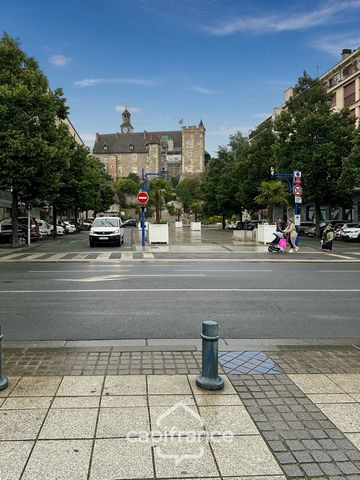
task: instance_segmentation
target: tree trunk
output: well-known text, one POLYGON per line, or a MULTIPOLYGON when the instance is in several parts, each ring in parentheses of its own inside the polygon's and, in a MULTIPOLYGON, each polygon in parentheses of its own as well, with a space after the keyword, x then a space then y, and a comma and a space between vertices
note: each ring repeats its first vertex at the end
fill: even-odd
POLYGON ((79 233, 78 216, 78 206, 75 206, 74 212, 75 218, 75 223, 76 233, 79 233))
POLYGON ((222 229, 225 229, 226 227, 225 217, 225 213, 222 213, 222 229))
POLYGON ((56 239, 57 237, 57 208, 55 204, 53 202, 53 238, 56 239))
POLYGON ((320 205, 319 203, 315 201, 315 235, 320 238, 321 234, 320 233, 320 226, 321 212, 320 205))
POLYGON ((12 240, 11 245, 13 246, 17 246, 18 244, 18 192, 17 190, 13 190, 12 195, 12 240))
POLYGON ((160 222, 160 196, 158 191, 155 191, 155 200, 156 218, 156 223, 159 224, 160 222))

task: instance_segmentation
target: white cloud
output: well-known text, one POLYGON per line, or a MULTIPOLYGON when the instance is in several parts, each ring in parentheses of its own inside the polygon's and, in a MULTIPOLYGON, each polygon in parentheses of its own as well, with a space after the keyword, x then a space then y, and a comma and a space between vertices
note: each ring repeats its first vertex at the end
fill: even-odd
POLYGON ((194 86, 193 88, 192 86, 192 91, 200 93, 206 95, 213 95, 217 93, 218 93, 218 91, 210 89, 205 88, 200 86, 194 86))
POLYGON ((300 30, 323 25, 342 23, 348 20, 349 16, 353 15, 353 11, 360 8, 360 0, 331 0, 324 3, 319 9, 309 12, 294 14, 285 14, 267 15, 255 17, 247 16, 234 18, 211 27, 205 27, 206 31, 213 35, 224 36, 236 33, 252 33, 256 34, 267 33, 271 33, 285 31, 300 30))
POLYGON ((55 54, 57 55, 52 55, 49 59, 49 60, 52 64, 56 66, 63 67, 67 65, 72 59, 71 57, 64 57, 66 56, 59 54, 55 54))
POLYGON ((116 111, 122 113, 127 107, 127 110, 131 113, 137 113, 141 111, 141 108, 137 107, 131 107, 124 105, 116 105, 115 108, 116 111))
POLYGON ((147 79, 125 78, 97 78, 95 79, 88 79, 78 80, 74 82, 74 85, 78 87, 91 87, 95 86, 99 84, 117 84, 115 83, 123 84, 127 84, 147 86, 151 86, 156 85, 156 82, 147 79))
POLYGON ((331 55, 336 56, 340 58, 342 48, 346 48, 355 49, 359 48, 360 44, 360 36, 359 32, 347 32, 347 33, 330 36, 324 36, 317 39, 312 42, 312 47, 319 50, 323 51, 331 55))

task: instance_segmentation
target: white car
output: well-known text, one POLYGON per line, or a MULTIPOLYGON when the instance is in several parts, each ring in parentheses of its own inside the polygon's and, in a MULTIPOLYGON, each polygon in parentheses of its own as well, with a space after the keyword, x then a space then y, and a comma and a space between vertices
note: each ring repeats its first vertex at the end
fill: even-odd
POLYGON ((73 234, 71 233, 76 233, 76 227, 74 225, 67 221, 63 221, 65 227, 66 233, 73 234))
POLYGON ((346 240, 355 240, 360 241, 360 224, 357 225, 353 227, 346 228, 342 231, 341 235, 341 239, 346 240))
POLYGON ((90 247, 94 247, 96 245, 113 244, 119 247, 124 241, 124 229, 122 225, 122 220, 118 217, 97 217, 94 221, 89 232, 89 241, 90 247))
MULTIPOLYGON (((62 226, 58 225, 57 226, 57 235, 65 235, 65 230, 62 226)), ((53 225, 49 225, 50 227, 50 235, 52 235, 53 227, 53 225)))
POLYGON ((51 227, 45 220, 35 219, 36 220, 40 235, 41 238, 44 237, 51 235, 52 228, 51 227))

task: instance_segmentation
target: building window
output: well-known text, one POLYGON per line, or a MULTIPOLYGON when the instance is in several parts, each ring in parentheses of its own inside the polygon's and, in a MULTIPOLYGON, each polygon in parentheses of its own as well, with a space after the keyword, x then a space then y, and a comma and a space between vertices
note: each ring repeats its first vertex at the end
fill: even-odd
POLYGON ((131 159, 134 161, 137 161, 137 154, 136 153, 131 155, 131 159))
POLYGON ((331 107, 335 107, 336 105, 336 94, 335 92, 331 98, 331 107))
POLYGON ((352 82, 344 87, 344 106, 348 106, 355 102, 355 81, 352 82))

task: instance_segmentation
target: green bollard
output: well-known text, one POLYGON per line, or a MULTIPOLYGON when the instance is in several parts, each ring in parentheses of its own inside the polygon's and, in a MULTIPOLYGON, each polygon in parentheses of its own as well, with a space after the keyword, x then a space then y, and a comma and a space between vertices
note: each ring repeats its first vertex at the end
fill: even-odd
POLYGON ((219 337, 218 332, 218 323, 213 321, 204 321, 202 324, 202 371, 201 375, 197 377, 196 384, 203 389, 214 390, 222 389, 224 386, 224 381, 218 374, 218 341, 219 337))
POLYGON ((6 376, 2 375, 2 358, 1 343, 3 336, 1 332, 1 324, 0 326, 0 391, 4 389, 8 386, 8 379, 6 376))

